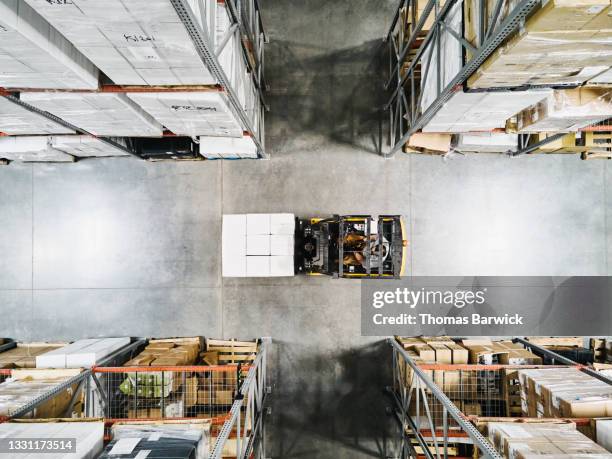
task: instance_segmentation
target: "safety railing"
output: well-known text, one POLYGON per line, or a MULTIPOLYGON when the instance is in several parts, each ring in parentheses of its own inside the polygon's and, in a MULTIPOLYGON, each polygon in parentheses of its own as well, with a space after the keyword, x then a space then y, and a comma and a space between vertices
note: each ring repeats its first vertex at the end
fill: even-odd
MULTIPOLYGON (((389 390, 395 402, 395 412, 401 431, 399 449, 402 458, 412 458, 423 457, 439 459, 448 457, 451 452, 456 455, 456 450, 464 447, 477 449, 480 458, 498 458, 502 457, 482 434, 476 428, 467 417, 434 381, 430 375, 412 360, 408 354, 395 339, 389 339, 393 352, 393 385, 389 390)), ((479 393, 477 381, 466 378, 470 382, 460 389, 477 397, 479 393)), ((485 376, 485 381, 495 381, 494 377, 485 376)))

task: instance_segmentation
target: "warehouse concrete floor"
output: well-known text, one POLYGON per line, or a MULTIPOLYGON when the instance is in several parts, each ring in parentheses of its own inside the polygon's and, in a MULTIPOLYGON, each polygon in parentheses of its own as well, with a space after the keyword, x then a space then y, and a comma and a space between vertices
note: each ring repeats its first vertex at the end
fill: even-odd
POLYGON ((316 278, 262 279, 222 279, 220 275, 220 237, 222 213, 291 212, 303 216, 351 213, 397 213, 405 215, 410 227, 410 274, 422 275, 612 275, 612 170, 606 161, 583 162, 572 156, 534 156, 515 159, 480 154, 445 161, 438 157, 400 156, 385 161, 373 153, 378 147, 378 115, 374 107, 382 101, 375 87, 378 73, 377 51, 396 1, 353 0, 345 2, 274 0, 263 4, 271 42, 267 51, 270 113, 267 119, 267 141, 273 160, 256 162, 147 163, 129 159, 94 160, 62 165, 11 165, 0 170, 0 334, 23 340, 62 339, 107 335, 162 336, 191 334, 232 337, 272 336, 275 342, 270 372, 274 386, 268 455, 275 458, 341 458, 384 457, 391 454, 382 388, 390 382, 384 370, 388 350, 380 338, 360 338, 359 313, 359 282, 316 278))

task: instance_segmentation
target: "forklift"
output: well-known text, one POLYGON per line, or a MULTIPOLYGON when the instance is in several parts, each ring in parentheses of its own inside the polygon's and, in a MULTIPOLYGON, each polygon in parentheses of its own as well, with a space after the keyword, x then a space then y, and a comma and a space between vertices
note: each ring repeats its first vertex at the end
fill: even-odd
POLYGON ((404 275, 407 247, 406 231, 401 216, 395 215, 383 215, 376 218, 369 215, 359 215, 343 216, 335 215, 327 218, 296 219, 295 240, 295 273, 317 276, 325 275, 337 278, 375 278, 396 279, 404 275))

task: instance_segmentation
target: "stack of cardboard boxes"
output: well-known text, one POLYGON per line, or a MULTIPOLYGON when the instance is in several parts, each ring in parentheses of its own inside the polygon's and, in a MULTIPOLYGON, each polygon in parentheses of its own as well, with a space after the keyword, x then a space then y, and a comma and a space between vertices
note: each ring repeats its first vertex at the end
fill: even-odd
MULTIPOLYGON (((193 394, 193 388, 197 386, 197 376, 187 373, 183 381, 183 374, 169 371, 133 372, 127 371, 125 380, 120 384, 120 390, 125 394, 140 399, 140 405, 136 407, 130 407, 128 411, 128 417, 132 419, 171 417, 184 417, 185 408, 196 405, 196 398, 193 394), (163 398, 164 417, 162 415, 162 409, 161 398, 163 398)), ((201 341, 199 337, 170 339, 150 340, 148 345, 139 355, 127 362, 124 366, 129 367, 167 367, 192 365, 197 362, 201 346, 201 341)))
POLYGON ((543 457, 558 459, 608 459, 612 458, 611 454, 575 429, 575 424, 541 423, 502 423, 489 423, 488 429, 489 433, 489 439, 504 457, 510 459, 533 459, 543 457))
POLYGON ((528 417, 558 417, 577 418, 581 417, 590 418, 612 416, 612 386, 601 381, 574 368, 555 368, 553 369, 531 369, 519 371, 519 376, 524 415, 528 417))

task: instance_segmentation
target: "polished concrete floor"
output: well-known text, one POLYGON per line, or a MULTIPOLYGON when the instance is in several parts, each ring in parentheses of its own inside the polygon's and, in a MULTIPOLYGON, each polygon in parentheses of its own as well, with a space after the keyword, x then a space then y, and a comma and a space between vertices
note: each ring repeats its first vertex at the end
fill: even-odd
POLYGON ((256 162, 146 163, 130 159, 96 160, 60 165, 12 165, 0 168, 0 335, 26 340, 109 335, 157 336, 198 334, 208 336, 243 337, 272 336, 275 342, 270 369, 272 385, 268 456, 276 458, 381 458, 393 455, 383 387, 389 383, 385 367, 390 354, 382 338, 361 338, 359 322, 359 282, 316 278, 268 279, 221 279, 220 248, 221 214, 236 212, 293 212, 302 216, 336 213, 396 213, 404 215, 410 226, 410 273, 421 275, 612 275, 612 169, 606 161, 581 161, 572 156, 510 158, 476 154, 445 161, 439 157, 399 156, 385 161, 374 153, 379 146, 377 106, 383 102, 375 87, 379 73, 378 50, 395 1, 352 0, 343 2, 274 0, 263 3, 270 39, 267 56, 271 111, 267 119, 267 140, 272 160, 256 162))

